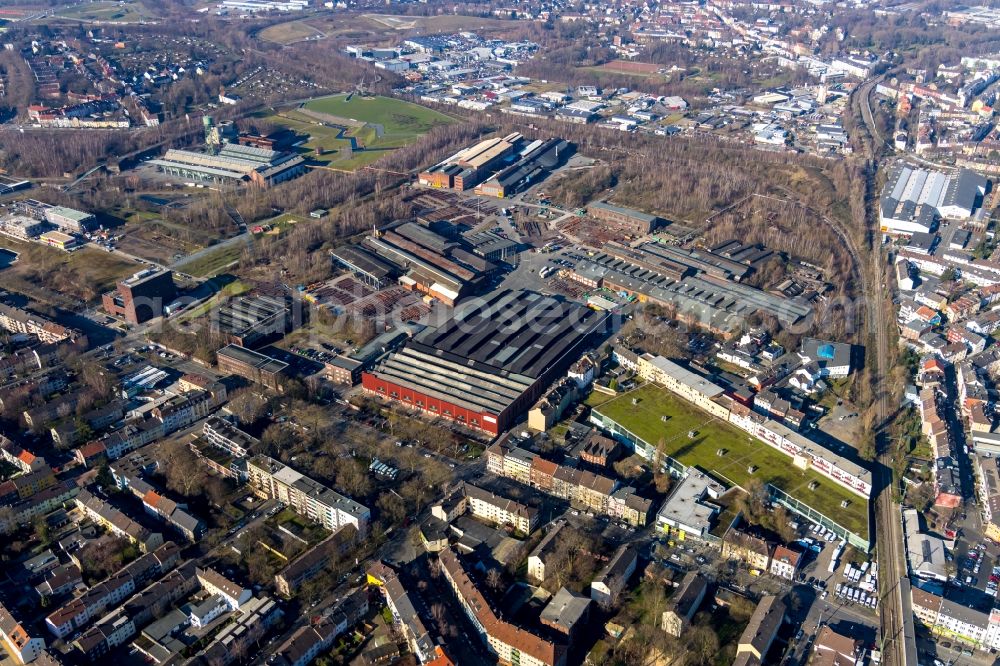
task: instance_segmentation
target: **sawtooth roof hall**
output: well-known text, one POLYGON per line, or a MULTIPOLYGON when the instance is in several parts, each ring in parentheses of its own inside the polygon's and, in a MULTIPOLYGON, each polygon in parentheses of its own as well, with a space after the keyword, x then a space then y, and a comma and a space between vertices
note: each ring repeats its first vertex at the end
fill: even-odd
POLYGON ((373 370, 362 375, 362 384, 367 391, 493 434, 503 432, 540 397, 545 388, 603 334, 608 315, 563 300, 528 291, 498 291, 481 298, 464 302, 442 326, 426 328, 399 350, 384 357, 373 370))

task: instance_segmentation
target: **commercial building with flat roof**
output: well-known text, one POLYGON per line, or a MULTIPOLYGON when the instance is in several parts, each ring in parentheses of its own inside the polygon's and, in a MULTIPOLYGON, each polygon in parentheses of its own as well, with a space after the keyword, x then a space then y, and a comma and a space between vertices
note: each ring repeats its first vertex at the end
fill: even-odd
POLYGON ((915 509, 903 510, 903 518, 907 558, 911 574, 916 577, 930 580, 947 581, 949 577, 947 569, 946 548, 944 541, 940 538, 921 532, 919 515, 915 509))
POLYGON ((604 202, 593 202, 586 207, 588 215, 598 220, 609 222, 638 236, 650 233, 663 222, 658 216, 631 209, 617 206, 604 202))
POLYGON ((751 315, 762 311, 774 316, 785 325, 793 325, 811 314, 810 304, 805 297, 786 298, 739 282, 750 270, 750 264, 735 261, 707 250, 686 250, 651 242, 632 248, 610 245, 601 248, 568 272, 568 277, 591 288, 606 288, 634 296, 641 302, 650 302, 674 308, 677 318, 691 325, 727 335, 743 326, 751 315))
POLYGON ((704 539, 712 527, 714 518, 721 510, 720 506, 711 502, 721 496, 726 491, 722 485, 705 474, 696 470, 689 469, 687 474, 673 489, 657 513, 657 529, 669 534, 674 538, 681 540, 691 538, 698 540, 704 539))
POLYGON ((399 350, 388 355, 371 370, 362 374, 362 385, 366 391, 495 435, 507 429, 536 402, 551 381, 577 360, 582 352, 602 335, 607 315, 558 299, 529 291, 498 291, 456 307, 451 319, 436 328, 428 327, 416 335, 399 350))
POLYGON ((63 250, 69 250, 77 246, 78 242, 75 236, 59 231, 54 230, 45 232, 39 236, 39 241, 45 245, 63 250))
POLYGON ((516 145, 522 138, 520 134, 515 132, 503 137, 496 137, 484 140, 457 153, 419 174, 418 181, 421 185, 437 188, 455 189, 462 190, 470 188, 479 183, 489 175, 490 170, 498 167, 506 157, 513 153, 516 145))
POLYGON ((217 363, 220 370, 227 373, 238 375, 277 391, 281 391, 285 380, 288 364, 282 361, 234 344, 231 344, 217 351, 217 363))
POLYGON ((53 206, 45 209, 44 215, 47 222, 54 225, 64 232, 71 234, 80 234, 86 232, 93 226, 96 221, 96 217, 92 214, 61 206, 53 206))
POLYGON ((573 152, 574 146, 563 139, 553 138, 546 141, 534 141, 520 152, 515 161, 502 169, 492 177, 476 186, 474 193, 501 198, 508 197, 546 178, 550 172, 566 160, 573 152))
POLYGON ((211 325, 213 330, 224 336, 229 343, 249 348, 281 337, 288 331, 291 324, 290 309, 285 300, 266 296, 250 296, 232 299, 211 315, 211 325))
POLYGON ((961 169, 956 172, 948 173, 917 168, 901 163, 891 169, 880 200, 879 216, 882 232, 905 234, 934 231, 940 218, 966 220, 973 217, 975 211, 982 207, 982 197, 990 185, 985 178, 967 169, 961 169))
POLYGON ((369 508, 325 486, 269 457, 260 455, 248 460, 248 481, 256 494, 267 499, 277 499, 331 531, 337 531, 346 525, 353 525, 362 539, 366 535, 371 516, 369 508))

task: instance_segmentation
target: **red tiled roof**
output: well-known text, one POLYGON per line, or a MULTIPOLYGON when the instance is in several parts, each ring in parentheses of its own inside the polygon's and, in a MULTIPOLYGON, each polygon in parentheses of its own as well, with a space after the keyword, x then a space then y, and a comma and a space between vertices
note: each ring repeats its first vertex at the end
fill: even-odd
POLYGON ((561 659, 565 649, 564 645, 556 644, 507 622, 499 618, 482 594, 468 576, 454 552, 449 548, 439 553, 439 559, 458 588, 468 607, 473 609, 477 618, 487 634, 516 649, 531 656, 545 664, 555 664, 561 659))

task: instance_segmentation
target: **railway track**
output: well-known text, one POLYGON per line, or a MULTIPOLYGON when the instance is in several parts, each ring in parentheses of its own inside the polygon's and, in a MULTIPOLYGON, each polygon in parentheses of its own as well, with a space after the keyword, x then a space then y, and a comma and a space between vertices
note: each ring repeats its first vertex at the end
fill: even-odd
POLYGON ((880 248, 880 234, 877 215, 876 177, 879 166, 878 160, 885 143, 876 125, 871 103, 872 90, 882 79, 878 77, 859 86, 852 101, 858 108, 868 135, 865 147, 868 157, 866 173, 866 222, 871 248, 871 257, 868 263, 865 289, 870 337, 874 344, 876 359, 875 368, 876 444, 877 457, 873 478, 876 490, 874 515, 880 580, 882 584, 880 603, 880 646, 885 666, 916 666, 916 646, 908 595, 908 572, 905 558, 900 507, 895 497, 894 460, 888 429, 893 407, 887 381, 891 356, 889 327, 895 316, 889 301, 891 296, 887 280, 885 259, 880 248))

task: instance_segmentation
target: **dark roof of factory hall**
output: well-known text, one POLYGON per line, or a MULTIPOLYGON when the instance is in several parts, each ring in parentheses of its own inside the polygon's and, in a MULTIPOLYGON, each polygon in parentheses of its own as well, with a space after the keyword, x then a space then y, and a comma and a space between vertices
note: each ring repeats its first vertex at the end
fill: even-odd
POLYGON ((408 346, 419 351, 471 367, 482 363, 482 369, 519 374, 534 379, 575 349, 583 338, 594 332, 606 317, 588 308, 534 292, 509 290, 495 292, 484 297, 468 301, 456 309, 452 318, 439 327, 426 329, 415 337, 408 346))

